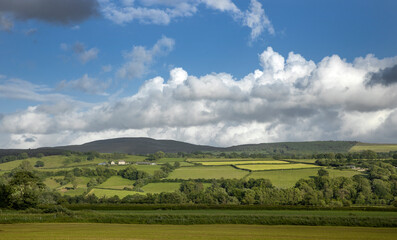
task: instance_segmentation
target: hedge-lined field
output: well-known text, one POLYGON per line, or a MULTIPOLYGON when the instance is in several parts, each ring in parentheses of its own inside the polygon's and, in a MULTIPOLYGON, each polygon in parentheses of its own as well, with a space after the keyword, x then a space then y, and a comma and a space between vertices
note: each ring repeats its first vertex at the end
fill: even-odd
POLYGON ((362 143, 358 143, 349 150, 349 152, 358 152, 367 150, 371 150, 375 152, 382 152, 397 151, 397 144, 378 144, 362 143))
POLYGON ((252 160, 254 161, 241 161, 235 160, 237 161, 215 161, 211 162, 207 161, 203 162, 194 162, 205 166, 212 166, 231 165, 236 165, 253 164, 288 164, 288 162, 284 161, 274 160, 258 161, 252 160))
POLYGON ((256 171, 273 170, 277 170, 286 169, 284 170, 291 169, 296 169, 315 168, 319 168, 319 166, 310 164, 303 164, 298 163, 294 164, 254 164, 240 165, 236 165, 238 168, 252 171, 256 171))
MULTIPOLYGON (((312 168, 310 169, 295 169, 285 170, 263 171, 255 171, 250 174, 247 178, 253 178, 257 179, 261 178, 268 179, 272 182, 273 185, 279 188, 286 188, 293 187, 299 179, 307 179, 311 176, 317 176, 318 168, 312 168)), ((344 170, 326 169, 329 173, 330 177, 341 177, 339 176, 347 177, 351 177, 358 174, 363 174, 356 171, 350 170, 344 170)))
POLYGON ((166 179, 218 179, 223 178, 230 179, 234 178, 241 179, 249 173, 247 171, 239 170, 233 167, 229 166, 196 166, 194 167, 183 167, 176 169, 172 172, 170 174, 166 179))
POLYGON ((119 189, 124 189, 125 187, 129 187, 131 188, 135 181, 123 178, 120 176, 113 176, 111 177, 101 184, 96 187, 102 188, 119 189))

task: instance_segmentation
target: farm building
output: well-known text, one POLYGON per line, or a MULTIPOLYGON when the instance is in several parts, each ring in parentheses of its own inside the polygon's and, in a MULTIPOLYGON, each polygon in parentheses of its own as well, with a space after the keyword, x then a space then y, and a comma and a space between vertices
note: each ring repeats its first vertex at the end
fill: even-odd
POLYGON ((119 162, 118 160, 118 165, 126 165, 126 162, 124 160, 120 160, 119 162))
POLYGON ((117 164, 113 161, 112 160, 110 164, 112 165, 116 165, 117 164))
POLYGON ((103 163, 98 163, 98 165, 103 166, 107 165, 107 163, 105 162, 101 162, 103 163))

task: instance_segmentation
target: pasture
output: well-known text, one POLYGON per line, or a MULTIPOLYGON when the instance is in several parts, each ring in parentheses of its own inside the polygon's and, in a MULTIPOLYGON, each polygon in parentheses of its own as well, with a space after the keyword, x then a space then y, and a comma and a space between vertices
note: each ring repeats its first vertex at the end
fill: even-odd
POLYGON ((221 225, 217 224, 211 225, 150 225, 142 224, 138 225, 130 224, 112 224, 90 223, 51 223, 39 224, 28 224, 0 225, 0 238, 3 240, 28 239, 50 240, 71 239, 90 239, 117 240, 128 239, 132 240, 137 239, 186 239, 190 240, 201 239, 231 239, 283 239, 296 240, 305 239, 309 240, 313 239, 341 240, 345 239, 354 240, 368 239, 369 240, 378 240, 385 239, 392 240, 397 239, 397 228, 391 228, 348 227, 330 226, 288 226, 240 225, 236 224, 228 225, 221 225))
MULTIPOLYGON (((255 171, 250 174, 247 178, 251 178, 258 179, 260 178, 269 179, 275 187, 282 188, 286 188, 293 187, 299 179, 307 179, 311 176, 317 176, 318 169, 313 168, 309 169, 295 169, 285 170, 263 171, 255 171)), ((342 176, 345 177, 351 177, 355 175, 362 174, 358 172, 351 170, 344 170, 326 169, 329 173, 330 177, 338 177, 342 176)))
POLYGON ((271 158, 189 158, 185 160, 188 162, 216 162, 227 161, 225 162, 234 161, 272 161, 275 159, 271 158))
POLYGON ((169 192, 173 192, 179 189, 180 185, 181 184, 177 182, 173 182, 167 183, 169 182, 166 182, 162 183, 150 183, 142 187, 142 189, 144 192, 145 193, 154 193, 169 192))
POLYGON ((380 144, 362 143, 358 143, 349 150, 349 152, 360 152, 366 150, 371 150, 375 152, 382 152, 397 151, 397 144, 380 144))
POLYGON ((319 166, 310 164, 303 164, 298 163, 294 164, 253 164, 241 165, 237 165, 235 166, 241 169, 253 171, 275 170, 279 170, 296 169, 315 168, 319 168, 319 166))
POLYGON ((166 179, 201 179, 199 178, 208 179, 218 179, 222 178, 231 179, 235 178, 239 179, 245 177, 248 173, 248 172, 241 170, 236 169, 230 166, 196 166, 192 167, 183 167, 176 169, 172 172, 170 174, 166 179))
POLYGON ((133 191, 121 190, 105 189, 93 188, 88 194, 88 195, 93 194, 100 198, 101 197, 105 197, 103 196, 110 197, 117 196, 121 199, 125 197, 125 196, 139 194, 144 194, 144 193, 133 191))
POLYGON ((130 189, 135 181, 123 178, 120 176, 113 176, 111 177, 101 184, 96 187, 101 188, 117 189, 121 190, 124 189, 126 187, 130 187, 130 189))
POLYGON ((204 166, 213 166, 230 165, 235 165, 254 164, 287 164, 289 163, 285 161, 273 160, 262 161, 258 161, 252 160, 254 161, 245 160, 247 161, 215 161, 207 162, 209 161, 201 162, 196 162, 194 163, 200 164, 204 166))

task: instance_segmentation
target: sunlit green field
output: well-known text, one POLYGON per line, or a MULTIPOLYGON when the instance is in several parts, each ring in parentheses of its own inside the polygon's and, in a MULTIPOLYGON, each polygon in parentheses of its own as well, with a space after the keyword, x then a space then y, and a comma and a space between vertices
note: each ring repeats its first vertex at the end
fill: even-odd
POLYGON ((252 171, 275 170, 286 169, 295 169, 314 168, 319 168, 319 166, 310 164, 303 164, 297 163, 295 164, 261 164, 241 165, 236 165, 236 167, 252 171))
POLYGON ((271 158, 189 158, 185 161, 192 162, 219 162, 224 161, 228 162, 233 161, 272 161, 275 159, 271 158))
POLYGON ((125 187, 132 187, 132 186, 135 181, 123 178, 120 176, 113 176, 111 177, 101 184, 96 187, 102 188, 117 189, 122 189, 125 187))
POLYGON ((142 189, 144 192, 145 193, 154 193, 169 192, 173 192, 179 189, 180 185, 180 183, 176 182, 177 183, 172 182, 170 183, 164 182, 166 183, 150 183, 142 187, 142 189))
POLYGON ((93 188, 88 194, 94 194, 98 197, 105 197, 103 196, 109 197, 118 196, 120 199, 123 198, 128 195, 143 194, 145 194, 144 193, 133 191, 122 190, 104 189, 93 188))
POLYGON ((205 166, 214 166, 229 165, 233 165, 252 164, 288 164, 288 162, 284 161, 273 160, 263 161, 250 161, 246 160, 248 161, 220 161, 214 162, 216 161, 211 162, 207 161, 203 162, 194 162, 205 166))
MULTIPOLYGON (((316 176, 319 169, 315 168, 309 169, 296 169, 286 170, 264 171, 255 171, 250 174, 247 178, 253 178, 257 179, 260 178, 269 179, 273 185, 279 188, 286 188, 293 187, 298 180, 302 178, 307 180, 311 176, 316 176)), ((329 173, 330 177, 337 177, 342 176, 347 177, 351 177, 355 175, 362 174, 362 173, 356 171, 350 170, 344 170, 326 169, 329 173)))
POLYGON ((206 179, 218 179, 223 178, 230 179, 234 178, 241 179, 249 173, 246 171, 236 169, 230 166, 196 166, 194 167, 183 167, 176 169, 172 172, 170 174, 167 178, 170 179, 197 179, 201 178, 206 179))
POLYGON ((352 147, 349 151, 350 152, 358 152, 366 150, 371 150, 377 152, 382 152, 397 151, 397 144, 372 144, 362 143, 358 143, 358 144, 352 147))
POLYGON ((312 163, 311 164, 315 163, 317 159, 284 159, 287 161, 291 162, 306 163, 310 163, 308 164, 312 163))
POLYGON ((342 239, 357 240, 365 239, 372 240, 392 240, 397 239, 397 228, 391 228, 342 227, 328 226, 273 226, 251 225, 163 225, 147 225, 143 224, 139 225, 129 224, 88 224, 66 223, 54 223, 52 224, 28 224, 0 225, 0 239, 4 240, 27 239, 53 240, 68 239, 100 239, 109 240, 128 239, 132 240, 143 239, 187 239, 191 240, 200 239, 204 240, 217 239, 275 239, 279 240, 284 239, 293 240, 310 239, 344 240, 342 239))

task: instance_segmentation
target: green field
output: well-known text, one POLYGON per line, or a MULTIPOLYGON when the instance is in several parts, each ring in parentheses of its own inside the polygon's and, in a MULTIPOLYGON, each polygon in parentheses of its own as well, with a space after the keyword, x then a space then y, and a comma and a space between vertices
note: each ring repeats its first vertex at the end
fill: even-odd
POLYGON ((298 163, 294 164, 260 164, 242 165, 238 165, 235 167, 252 171, 256 171, 273 170, 277 170, 286 169, 284 170, 291 169, 295 169, 314 168, 319 168, 319 166, 310 164, 303 164, 298 163))
POLYGON ((94 194, 98 197, 105 197, 103 196, 110 197, 117 196, 121 199, 128 195, 143 194, 145 194, 144 193, 133 191, 122 190, 104 189, 93 188, 88 194, 94 194))
MULTIPOLYGON (((286 188, 293 187, 299 179, 304 178, 302 179, 307 179, 311 176, 317 176, 318 169, 313 168, 311 169, 296 169, 286 170, 264 171, 256 171, 251 173, 247 178, 253 178, 257 179, 260 178, 269 179, 273 185, 279 188, 286 188)), ((341 177, 339 176, 347 177, 351 177, 355 175, 362 174, 358 172, 351 170, 344 170, 326 169, 329 173, 330 177, 341 177)))
POLYGON ((186 159, 184 158, 162 158, 160 159, 155 161, 155 162, 160 164, 165 163, 169 163, 173 164, 175 162, 182 162, 186 159))
POLYGON ((366 239, 371 240, 392 240, 397 239, 397 228, 376 228, 354 227, 316 226, 272 226, 250 225, 155 225, 113 224, 101 224, 95 223, 91 224, 65 223, 47 223, 45 224, 28 224, 0 225, 0 239, 4 240, 27 239, 50 240, 73 239, 92 239, 115 240, 128 239, 132 240, 143 239, 186 239, 190 240, 201 239, 227 239, 278 239, 298 240, 305 239, 310 240, 314 239, 341 240, 345 239, 356 240, 366 239))
POLYGON ((214 162, 216 161, 210 162, 207 161, 203 162, 194 162, 205 166, 213 166, 230 165, 234 165, 253 164, 288 164, 288 162, 284 161, 273 160, 263 161, 250 161, 246 160, 248 161, 220 161, 214 162))
POLYGON ((224 161, 228 162, 233 161, 274 161, 274 159, 272 158, 189 158, 185 161, 192 162, 220 162, 224 161))
POLYGON ((380 144, 362 143, 358 143, 349 150, 349 152, 358 152, 366 150, 371 150, 377 152, 382 152, 397 151, 397 144, 380 144))
POLYGON ((209 167, 201 166, 197 166, 193 167, 182 167, 177 169, 170 173, 170 175, 166 178, 171 179, 197 179, 201 178, 206 179, 218 179, 223 178, 230 179, 235 178, 239 179, 242 178, 248 174, 248 172, 241 170, 236 169, 230 166, 213 166, 209 167))
POLYGON ((304 163, 313 164, 315 163, 317 159, 284 159, 285 161, 297 163, 304 163))
POLYGON ((119 189, 124 189, 124 187, 128 187, 132 188, 132 186, 135 181, 123 178, 120 176, 113 176, 111 177, 101 184, 96 187, 100 188, 119 189))
POLYGON ((144 192, 145 193, 154 193, 169 192, 173 192, 179 189, 180 185, 180 183, 176 182, 177 183, 172 182, 170 183, 164 182, 166 183, 150 183, 142 187, 142 189, 144 192))

